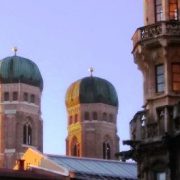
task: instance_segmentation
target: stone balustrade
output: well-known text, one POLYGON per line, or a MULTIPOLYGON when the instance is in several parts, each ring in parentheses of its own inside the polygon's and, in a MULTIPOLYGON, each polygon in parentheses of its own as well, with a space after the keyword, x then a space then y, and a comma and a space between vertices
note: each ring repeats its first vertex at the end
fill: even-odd
POLYGON ((175 36, 180 37, 180 22, 172 20, 173 21, 162 21, 158 23, 155 23, 155 24, 142 27, 138 28, 132 38, 133 42, 133 46, 136 47, 137 44, 143 41, 144 41, 157 38, 163 36, 175 36))

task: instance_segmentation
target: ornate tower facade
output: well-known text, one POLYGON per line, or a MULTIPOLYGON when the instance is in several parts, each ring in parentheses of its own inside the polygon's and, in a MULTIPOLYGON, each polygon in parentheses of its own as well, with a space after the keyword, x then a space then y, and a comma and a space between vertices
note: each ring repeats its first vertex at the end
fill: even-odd
POLYGON ((133 52, 135 63, 137 64, 143 75, 144 81, 144 110, 137 112, 130 123, 131 131, 131 141, 125 143, 129 143, 132 147, 131 155, 138 164, 138 179, 143 180, 171 180, 180 179, 180 99, 180 20, 180 0, 144 0, 144 20, 145 26, 137 29, 132 39, 133 41, 133 52))
POLYGON ((96 77, 90 76, 92 77, 86 77, 75 82, 71 84, 67 91, 66 96, 66 103, 68 118, 68 135, 66 141, 66 154, 72 156, 87 157, 107 159, 115 159, 115 153, 117 153, 119 149, 119 138, 117 134, 117 123, 118 101, 117 94, 113 85, 109 82, 103 79, 96 77))
POLYGON ((43 85, 43 81, 39 70, 37 66, 30 60, 22 57, 16 56, 7 57, 0 61, 0 125, 0 167, 7 168, 12 168, 15 164, 17 159, 20 159, 24 152, 29 146, 37 149, 42 152, 43 148, 43 126, 41 116, 41 96, 43 85))

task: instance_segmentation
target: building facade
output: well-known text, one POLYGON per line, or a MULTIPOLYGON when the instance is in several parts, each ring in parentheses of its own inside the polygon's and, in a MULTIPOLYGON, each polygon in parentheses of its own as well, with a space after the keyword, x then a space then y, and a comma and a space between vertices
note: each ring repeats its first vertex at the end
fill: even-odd
POLYGON ((41 151, 43 150, 43 127, 41 116, 41 95, 43 87, 43 81, 39 70, 36 64, 34 64, 31 60, 21 57, 15 55, 10 57, 5 58, 0 61, 0 168, 12 168, 15 164, 17 159, 20 159, 23 154, 28 147, 33 147, 41 151))
POLYGON ((180 102, 180 25, 180 0, 144 0, 144 22, 145 26, 137 29, 132 39, 133 41, 133 54, 135 62, 143 75, 144 81, 144 109, 136 113, 130 124, 131 136, 131 141, 124 142, 132 146, 132 150, 126 153, 125 156, 133 158, 138 163, 138 176, 139 180, 171 180, 180 179, 180 102))
POLYGON ((67 91, 66 96, 66 103, 68 118, 68 135, 66 141, 66 155, 73 156, 97 158, 108 159, 116 159, 115 155, 119 150, 119 138, 117 134, 117 121, 118 105, 118 101, 117 94, 114 87, 111 83, 106 80, 96 77, 90 76, 79 80, 71 84, 67 91))

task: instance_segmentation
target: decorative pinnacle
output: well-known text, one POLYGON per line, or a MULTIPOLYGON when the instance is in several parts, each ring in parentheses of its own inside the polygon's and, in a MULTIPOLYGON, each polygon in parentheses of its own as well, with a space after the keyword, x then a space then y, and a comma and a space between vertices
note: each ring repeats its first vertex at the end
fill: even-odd
POLYGON ((90 73, 91 78, 92 77, 94 70, 93 66, 92 68, 91 66, 88 70, 90 73))
POLYGON ((16 56, 18 50, 17 47, 13 47, 12 50, 13 51, 15 56, 16 56))

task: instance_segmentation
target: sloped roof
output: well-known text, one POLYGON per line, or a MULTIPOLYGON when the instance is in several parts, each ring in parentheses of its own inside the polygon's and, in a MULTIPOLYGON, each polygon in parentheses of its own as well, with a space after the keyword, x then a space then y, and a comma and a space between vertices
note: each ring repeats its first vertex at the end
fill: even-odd
POLYGON ((117 161, 111 160, 107 160, 88 158, 83 158, 66 156, 52 155, 48 154, 47 157, 52 161, 53 161, 59 165, 64 167, 68 169, 69 171, 74 173, 75 177, 75 178, 82 179, 105 179, 112 180, 110 179, 129 180, 137 180, 137 168, 135 163, 128 163, 117 161))

